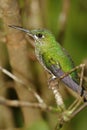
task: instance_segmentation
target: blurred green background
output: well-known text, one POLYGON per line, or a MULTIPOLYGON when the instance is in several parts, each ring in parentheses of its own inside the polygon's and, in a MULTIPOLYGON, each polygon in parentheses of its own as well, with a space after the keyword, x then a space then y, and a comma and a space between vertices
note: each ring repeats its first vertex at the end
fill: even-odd
MULTIPOLYGON (((17 0, 13 1, 18 3, 20 11, 22 26, 30 29, 31 28, 44 28, 48 29, 54 34, 56 38, 64 48, 68 51, 76 65, 78 65, 82 63, 87 61, 87 0, 40 0, 21 0, 15 1, 17 0)), ((61 129, 63 130, 86 130, 87 128, 87 107, 86 109, 82 111, 74 118, 67 124, 61 129)), ((48 130, 53 129, 57 121, 54 115, 49 115, 49 119, 47 116, 47 113, 43 113, 44 121, 43 120, 35 122, 34 123, 31 127, 30 127, 26 129, 33 130, 48 130)), ((44 86, 46 81, 44 77, 43 79, 45 80, 41 81, 40 82, 40 78, 41 76, 45 77, 43 72, 42 67, 37 65, 39 63, 30 61, 32 63, 30 63, 33 68, 32 70, 33 80, 35 83, 36 86, 40 86, 36 89, 41 89, 40 87, 41 85, 44 86), (37 79, 37 82, 35 82, 36 81, 37 79)), ((23 126, 23 120, 21 119, 22 115, 22 113, 20 109, 13 109, 15 115, 16 112, 16 117, 14 116, 15 119, 14 119, 16 123, 14 126, 21 127, 19 126, 23 126)), ((14 99, 13 97, 18 98, 13 90, 10 93, 8 90, 8 94, 7 94, 10 99, 14 99)), ((8 69, 8 59, 6 58, 7 61, 5 61, 8 69)), ((0 24, 0 30, 2 30, 2 24, 0 24)), ((0 18, 1 23, 3 21, 2 19, 4 18, 0 18)), ((49 90, 46 94, 46 90, 44 95, 48 94, 49 90)), ((40 92, 44 90, 44 89, 40 90, 38 91, 40 92)), ((5 2, 7 1, 3 0, 5 4, 5 2)), ((5 49, 3 46, 3 50, 5 49)))

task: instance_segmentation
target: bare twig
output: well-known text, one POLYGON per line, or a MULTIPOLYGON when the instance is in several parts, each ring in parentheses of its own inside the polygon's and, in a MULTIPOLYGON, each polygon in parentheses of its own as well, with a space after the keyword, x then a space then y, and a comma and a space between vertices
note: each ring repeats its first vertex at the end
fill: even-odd
MULTIPOLYGON (((2 129, 4 125, 6 127, 3 128, 12 128, 14 127, 14 124, 13 115, 11 111, 8 107, 2 106, 0 106, 0 129, 2 129), (5 116, 6 115, 8 116, 5 116)), ((3 32, 3 25, 1 21, 1 18, 0 20, 0 66, 4 66, 3 67, 7 64, 8 58, 8 56, 6 52, 8 52, 6 50, 6 46, 5 42, 6 42, 5 36, 3 32)), ((7 88, 7 84, 5 83, 6 79, 5 81, 6 76, 5 78, 4 75, 0 70, 0 96, 1 96, 5 97, 7 94, 8 93, 7 88)))
POLYGON ((31 0, 25 0, 25 10, 24 8, 25 12, 25 18, 26 18, 24 22, 25 22, 25 26, 29 27, 33 28, 31 27, 39 28, 43 26, 43 23, 41 22, 43 22, 41 18, 41 12, 43 11, 40 11, 39 0, 35 0, 29 1, 31 0))
POLYGON ((71 73, 80 68, 82 68, 81 79, 80 83, 81 81, 80 85, 82 85, 83 73, 84 69, 83 69, 85 65, 86 64, 79 64, 81 65, 77 66, 68 72, 67 72, 61 76, 60 77, 57 82, 57 80, 51 80, 53 81, 49 82, 49 85, 52 90, 56 100, 57 105, 59 106, 63 106, 64 107, 63 110, 65 108, 64 105, 61 95, 58 90, 56 86, 57 85, 58 86, 59 81, 70 74, 71 73))
POLYGON ((13 79, 14 80, 22 84, 24 83, 14 75, 7 70, 0 66, 0 70, 6 75, 13 79))
POLYGON ((34 103, 26 101, 10 100, 3 98, 5 97, 0 96, 0 105, 3 105, 13 107, 27 107, 36 108, 40 109, 44 111, 57 112, 61 112, 61 109, 59 108, 60 109, 52 107, 45 104, 38 103, 34 102, 34 103))
POLYGON ((72 114, 71 118, 75 117, 76 115, 86 107, 87 107, 87 102, 85 103, 72 114))
MULTIPOLYGON (((23 77, 27 77, 27 79, 31 79, 32 78, 30 78, 32 74, 31 73, 31 69, 29 69, 30 65, 28 60, 27 51, 27 43, 24 37, 23 33, 16 31, 14 31, 7 26, 10 25, 20 25, 21 27, 22 21, 20 15, 20 8, 17 0, 0 0, 0 15, 3 21, 4 25, 4 33, 6 38, 8 54, 9 54, 9 60, 12 71, 13 74, 21 79, 22 81, 27 83, 27 80, 23 77), (21 72, 21 76, 20 73, 17 72, 21 72), (19 71, 14 71, 17 70, 19 71)), ((42 118, 41 115, 38 110, 35 109, 35 110, 30 109, 22 108, 22 113, 24 117, 24 122, 27 127, 28 124, 28 126, 36 120, 42 118), (34 115, 38 113, 38 116, 36 116, 34 115), (29 115, 32 113, 32 116, 29 115)), ((34 98, 31 93, 30 93, 23 87, 21 87, 25 85, 20 84, 16 81, 14 79, 15 85, 15 89, 18 96, 20 100, 24 100, 28 101, 30 100, 34 101, 34 98)), ((31 85, 29 84, 28 84, 29 86, 31 85)), ((34 86, 33 87, 34 89, 34 86)))
POLYGON ((63 44, 64 37, 66 29, 67 21, 70 7, 70 0, 61 0, 63 1, 62 4, 63 2, 62 6, 62 10, 60 14, 59 20, 59 24, 58 22, 59 25, 58 24, 59 29, 58 41, 62 44, 63 44))
MULTIPOLYGON (((38 100, 39 100, 39 103, 34 102, 36 103, 34 103, 26 101, 21 101, 13 100, 15 101, 8 100, 3 97, 0 97, 0 104, 2 105, 17 107, 21 106, 22 107, 27 107, 36 108, 40 109, 44 111, 56 112, 60 113, 61 117, 60 115, 60 121, 57 126, 57 130, 58 128, 60 129, 61 127, 59 126, 63 126, 64 123, 70 120, 83 109, 87 106, 87 103, 85 103, 79 108, 75 111, 72 112, 70 109, 66 110, 61 96, 59 92, 56 87, 56 84, 58 87, 58 82, 53 81, 49 84, 50 86, 50 87, 52 90, 54 94, 56 101, 58 107, 56 108, 54 108, 45 104, 42 99, 39 99, 38 98, 40 98, 40 96, 30 88, 29 91, 33 92, 34 96, 37 97, 38 100)), ((0 66, 0 70, 5 74, 12 78, 13 79, 17 81, 17 82, 22 84, 25 85, 23 82, 14 75, 5 69, 0 66)), ((73 69, 75 70, 77 68, 79 68, 77 67, 75 68, 73 69)), ((81 64, 80 66, 82 66, 81 64)))
POLYGON ((44 103, 43 99, 37 94, 34 90, 27 86, 26 85, 23 81, 18 78, 13 74, 9 72, 9 71, 5 69, 0 66, 0 70, 5 74, 17 82, 21 84, 28 89, 28 91, 32 92, 34 96, 35 96, 39 103, 44 103))
POLYGON ((80 78, 80 87, 82 87, 84 74, 85 64, 84 64, 80 67, 82 68, 80 78))
POLYGON ((70 72, 67 72, 61 76, 58 80, 60 80, 67 76, 76 70, 83 67, 84 66, 86 65, 84 64, 79 64, 81 65, 77 66, 69 71, 70 72))

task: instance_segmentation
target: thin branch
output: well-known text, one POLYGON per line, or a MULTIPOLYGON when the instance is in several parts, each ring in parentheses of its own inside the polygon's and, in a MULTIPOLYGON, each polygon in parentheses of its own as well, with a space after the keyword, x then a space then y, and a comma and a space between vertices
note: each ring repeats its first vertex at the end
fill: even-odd
POLYGON ((85 103, 72 114, 71 118, 75 117, 76 115, 86 107, 87 107, 87 102, 85 103))
POLYGON ((0 66, 0 70, 6 75, 13 79, 15 81, 21 84, 28 89, 28 92, 29 90, 32 94, 33 92, 33 94, 38 101, 40 103, 44 103, 45 104, 43 100, 34 90, 27 86, 26 85, 24 82, 14 75, 7 70, 0 66))
POLYGON ((3 98, 5 97, 0 96, 0 105, 3 105, 13 107, 27 107, 36 108, 40 109, 44 111, 56 112, 60 112, 61 111, 59 107, 59 109, 49 106, 45 104, 38 103, 34 102, 34 103, 26 101, 10 100, 3 98))
POLYGON ((19 83, 23 84, 23 82, 14 75, 7 70, 0 66, 0 69, 3 73, 11 78, 19 83))
POLYGON ((80 77, 80 87, 82 87, 84 74, 85 64, 83 64, 80 77))
POLYGON ((59 17, 58 28, 59 26, 59 31, 58 38, 57 38, 60 43, 63 44, 63 42, 65 34, 67 23, 69 13, 70 7, 70 0, 62 0, 62 4, 63 2, 62 6, 62 10, 59 17))
POLYGON ((85 66, 85 64, 79 64, 81 65, 77 66, 69 71, 70 72, 67 72, 60 77, 59 80, 60 80, 67 76, 76 70, 85 66))

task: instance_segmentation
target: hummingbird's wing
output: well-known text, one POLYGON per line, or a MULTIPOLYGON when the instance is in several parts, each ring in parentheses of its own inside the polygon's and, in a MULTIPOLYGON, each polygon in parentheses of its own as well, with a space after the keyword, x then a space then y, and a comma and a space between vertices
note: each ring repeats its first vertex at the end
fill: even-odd
MULTIPOLYGON (((59 64, 58 60, 56 61, 52 55, 46 55, 45 52, 42 56, 42 60, 45 67, 46 69, 47 67, 48 72, 50 72, 57 78, 59 78, 65 74, 65 73, 61 67, 60 62, 59 64)), ((66 86, 70 88, 74 91, 80 94, 81 95, 83 91, 82 87, 79 86, 78 83, 77 83, 72 79, 70 75, 67 76, 62 79, 61 79, 64 84, 66 84, 66 86)))
MULTIPOLYGON (((65 84, 74 91, 80 94, 81 96, 82 91, 82 87, 80 87, 69 75, 65 77, 62 79, 63 84, 64 83, 65 84)), ((57 77, 59 78, 60 77, 64 75, 64 73, 61 68, 59 68, 55 65, 51 65, 49 68, 52 74, 53 74, 57 77)))

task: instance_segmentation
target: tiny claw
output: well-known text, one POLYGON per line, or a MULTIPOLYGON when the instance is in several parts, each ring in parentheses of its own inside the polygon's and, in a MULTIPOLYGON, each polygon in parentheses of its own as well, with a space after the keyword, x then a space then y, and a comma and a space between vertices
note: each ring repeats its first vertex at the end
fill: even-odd
POLYGON ((53 75, 50 79, 49 77, 48 84, 48 85, 51 90, 53 86, 59 86, 59 83, 57 78, 53 75))
POLYGON ((51 76, 48 81, 48 85, 57 78, 53 75, 52 74, 52 78, 51 76))

